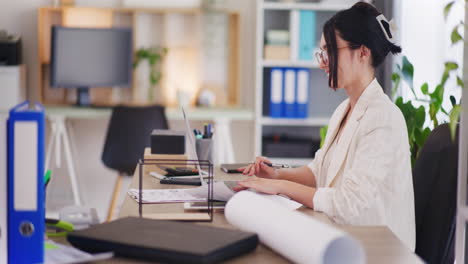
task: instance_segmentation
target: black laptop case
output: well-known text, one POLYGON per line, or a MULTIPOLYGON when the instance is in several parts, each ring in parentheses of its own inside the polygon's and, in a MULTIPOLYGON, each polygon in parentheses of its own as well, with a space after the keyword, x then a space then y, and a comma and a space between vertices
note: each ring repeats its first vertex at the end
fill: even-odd
POLYGON ((189 223, 148 219, 135 217, 128 217, 114 221, 97 225, 87 229, 71 232, 67 238, 72 245, 82 250, 93 253, 113 251, 115 255, 168 263, 216 263, 254 250, 259 242, 257 234, 234 230, 217 228, 189 223))

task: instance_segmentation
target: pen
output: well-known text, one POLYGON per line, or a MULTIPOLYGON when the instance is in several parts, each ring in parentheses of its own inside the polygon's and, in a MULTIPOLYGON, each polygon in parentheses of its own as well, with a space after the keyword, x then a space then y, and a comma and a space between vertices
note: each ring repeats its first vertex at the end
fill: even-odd
MULTIPOLYGON (((290 166, 286 164, 277 164, 266 162, 261 162, 264 164, 268 166, 276 169, 285 168, 290 168, 290 166)), ((253 164, 256 162, 253 162, 249 164, 253 164)))
POLYGON ((46 188, 49 182, 50 182, 51 174, 51 170, 47 170, 47 171, 44 177, 44 184, 46 188))
POLYGON ((288 168, 291 166, 284 164, 276 164, 265 162, 262 163, 270 167, 275 168, 288 168))
POLYGON ((207 138, 211 138, 212 136, 212 129, 211 124, 208 124, 207 127, 208 135, 207 133, 207 138))

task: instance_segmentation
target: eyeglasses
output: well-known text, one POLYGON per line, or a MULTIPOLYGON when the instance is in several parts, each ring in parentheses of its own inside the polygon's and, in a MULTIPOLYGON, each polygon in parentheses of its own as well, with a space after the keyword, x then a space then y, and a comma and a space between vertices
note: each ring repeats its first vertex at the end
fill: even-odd
MULTIPOLYGON (((316 52, 315 55, 317 60, 319 64, 328 64, 329 61, 328 54, 326 51, 327 50, 320 49, 320 51, 316 52)), ((343 47, 337 48, 337 50, 345 48, 349 48, 349 46, 345 46, 343 47)))

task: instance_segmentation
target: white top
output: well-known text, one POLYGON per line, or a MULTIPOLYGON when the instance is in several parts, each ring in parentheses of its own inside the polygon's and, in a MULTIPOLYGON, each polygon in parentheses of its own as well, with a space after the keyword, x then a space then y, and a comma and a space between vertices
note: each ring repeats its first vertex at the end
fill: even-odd
POLYGON ((315 158, 308 166, 316 177, 317 190, 313 199, 314 210, 324 212, 336 222, 341 224, 360 225, 387 225, 413 252, 415 247, 415 219, 413 186, 408 138, 406 125, 402 113, 383 91, 382 87, 374 79, 360 96, 346 124, 331 156, 329 166, 324 166, 324 156, 331 146, 349 106, 349 99, 345 100, 335 111, 330 120, 328 131, 323 147, 317 151, 315 158))

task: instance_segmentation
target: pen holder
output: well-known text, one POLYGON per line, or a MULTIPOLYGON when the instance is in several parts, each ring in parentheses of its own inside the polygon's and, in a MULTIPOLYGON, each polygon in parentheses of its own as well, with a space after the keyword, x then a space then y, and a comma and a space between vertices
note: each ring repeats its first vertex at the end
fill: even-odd
POLYGON ((197 155, 199 160, 206 160, 213 164, 213 139, 211 138, 203 138, 201 139, 196 139, 196 149, 197 155))

